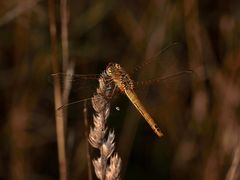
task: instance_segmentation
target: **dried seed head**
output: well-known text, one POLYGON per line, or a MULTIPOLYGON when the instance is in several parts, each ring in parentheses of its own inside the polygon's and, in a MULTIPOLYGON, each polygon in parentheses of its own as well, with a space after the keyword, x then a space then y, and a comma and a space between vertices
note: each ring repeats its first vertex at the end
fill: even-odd
POLYGON ((116 154, 112 156, 110 160, 110 164, 107 169, 106 176, 106 180, 116 180, 120 179, 121 162, 121 160, 117 154, 116 154))
POLYGON ((104 110, 104 108, 106 112, 106 109, 110 109, 110 106, 106 99, 104 98, 103 97, 101 94, 97 94, 95 95, 94 95, 92 99, 92 103, 93 107, 96 112, 100 112, 104 110))
POLYGON ((103 175, 102 166, 102 158, 101 157, 97 158, 99 159, 93 160, 93 164, 95 171, 95 173, 98 179, 102 179, 103 175))
POLYGON ((115 148, 115 144, 114 142, 115 136, 114 131, 109 132, 108 136, 106 137, 107 128, 106 123, 108 117, 110 113, 110 105, 108 99, 105 97, 109 97, 110 93, 112 93, 113 87, 109 78, 104 71, 99 79, 99 87, 97 90, 97 94, 94 95, 92 99, 92 104, 94 109, 96 113, 93 117, 94 128, 90 128, 89 139, 89 143, 94 147, 100 149, 100 157, 92 162, 93 163, 96 175, 99 179, 119 179, 121 160, 117 154, 111 157, 113 152, 115 148), (110 163, 108 166, 108 160, 111 156, 110 163))
POLYGON ((101 149, 102 151, 103 156, 107 158, 108 159, 112 154, 115 148, 115 143, 113 142, 115 137, 114 132, 114 131, 110 132, 109 131, 108 138, 103 144, 101 149))

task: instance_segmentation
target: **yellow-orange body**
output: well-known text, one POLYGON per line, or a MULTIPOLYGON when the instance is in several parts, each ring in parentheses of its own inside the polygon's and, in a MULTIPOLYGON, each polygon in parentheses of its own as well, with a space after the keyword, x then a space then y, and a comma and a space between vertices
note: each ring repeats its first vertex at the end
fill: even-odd
POLYGON ((117 87, 124 93, 125 93, 130 100, 141 114, 145 119, 153 130, 158 136, 159 137, 163 136, 163 135, 160 129, 148 112, 147 113, 146 109, 139 99, 135 92, 134 91, 134 84, 132 80, 128 74, 126 72, 120 65, 115 63, 110 63, 112 64, 109 64, 106 70, 107 75, 111 77, 117 87))

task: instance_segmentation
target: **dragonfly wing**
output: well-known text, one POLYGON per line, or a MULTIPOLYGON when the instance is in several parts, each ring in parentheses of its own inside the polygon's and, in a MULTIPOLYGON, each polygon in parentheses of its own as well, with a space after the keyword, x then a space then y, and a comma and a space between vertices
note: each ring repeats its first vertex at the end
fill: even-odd
POLYGON ((183 44, 179 43, 174 43, 164 48, 162 48, 157 52, 152 54, 148 53, 146 60, 143 60, 141 64, 136 66, 137 67, 134 72, 134 77, 138 77, 134 79, 140 80, 138 79, 144 80, 151 79, 157 77, 164 77, 164 76, 178 72, 184 71, 190 69, 192 69, 188 67, 187 57, 187 53, 186 49, 183 44))
POLYGON ((62 108, 75 107, 71 105, 77 104, 81 104, 85 100, 89 101, 95 92, 98 85, 98 82, 99 74, 75 74, 59 73, 55 73, 57 74, 53 74, 49 75, 48 80, 52 87, 53 89, 53 82, 54 84, 53 78, 58 78, 61 84, 61 89, 62 87, 63 92, 67 92, 65 90, 69 91, 68 102, 61 107, 58 108, 62 108), (66 84, 71 84, 70 86, 66 86, 66 84), (68 88, 70 89, 66 89, 66 87, 68 88))
POLYGON ((174 49, 176 47, 181 46, 181 44, 177 42, 174 42, 163 48, 158 52, 150 57, 151 58, 148 58, 141 63, 143 64, 137 65, 134 69, 134 71, 140 71, 138 70, 142 69, 150 64, 154 63, 154 61, 160 57, 163 57, 167 55, 165 54, 168 54, 171 49, 174 49))
POLYGON ((156 107, 162 106, 158 103, 167 103, 170 98, 179 96, 180 97, 185 97, 186 92, 189 92, 191 85, 192 78, 194 77, 194 73, 188 65, 187 58, 187 53, 186 49, 183 44, 178 43, 169 46, 159 53, 151 58, 148 64, 143 61, 146 65, 141 69, 139 69, 135 83, 135 88, 142 99, 143 97, 147 102, 147 106, 156 107))
POLYGON ((149 81, 145 81, 137 83, 135 90, 136 90, 139 96, 147 109, 149 109, 154 118, 161 119, 161 124, 163 124, 165 128, 171 129, 174 123, 178 125, 182 125, 184 124, 181 119, 185 119, 189 102, 191 102, 192 80, 194 77, 193 73, 190 71, 184 71, 161 77, 162 76, 154 78, 149 81))
POLYGON ((136 81, 134 84, 136 87, 149 85, 153 84, 158 85, 155 83, 160 83, 164 81, 168 81, 170 80, 177 79, 186 78, 183 76, 190 76, 194 75, 194 72, 191 70, 185 70, 183 71, 182 71, 171 74, 163 76, 151 78, 152 79, 141 81, 136 81))
POLYGON ((77 92, 83 90, 90 90, 96 87, 96 86, 98 82, 99 74, 72 74, 60 73, 56 73, 54 74, 50 74, 52 75, 48 78, 50 83, 52 84, 53 82, 53 78, 57 78, 59 79, 61 83, 61 87, 64 88, 66 83, 71 83, 71 91, 73 92, 77 92))

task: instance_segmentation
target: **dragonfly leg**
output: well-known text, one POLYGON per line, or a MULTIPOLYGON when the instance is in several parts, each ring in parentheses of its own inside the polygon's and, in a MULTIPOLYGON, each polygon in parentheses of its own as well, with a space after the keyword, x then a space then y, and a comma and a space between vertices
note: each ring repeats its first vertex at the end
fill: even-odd
POLYGON ((114 85, 114 87, 111 93, 110 94, 109 99, 112 99, 113 95, 114 97, 115 92, 117 89, 117 85, 114 85))

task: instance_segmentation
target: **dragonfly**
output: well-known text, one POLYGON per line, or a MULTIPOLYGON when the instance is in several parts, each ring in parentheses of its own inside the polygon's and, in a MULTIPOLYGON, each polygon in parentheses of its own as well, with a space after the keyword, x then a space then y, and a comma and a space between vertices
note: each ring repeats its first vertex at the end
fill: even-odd
MULTIPOLYGON (((136 83, 132 79, 132 78, 120 64, 116 63, 110 62, 107 66, 103 73, 101 74, 106 80, 107 83, 108 81, 108 86, 112 88, 112 92, 109 98, 110 100, 114 93, 115 89, 121 90, 120 91, 120 92, 126 95, 131 102, 143 117, 149 125, 153 131, 158 137, 162 137, 163 136, 163 132, 162 132, 157 124, 139 98, 136 92, 135 91, 135 87, 136 83)), ((152 79, 149 82, 159 81, 175 77, 186 74, 191 74, 193 70, 182 70, 184 71, 177 72, 173 74, 163 77, 152 79)), ((82 75, 68 75, 72 78, 73 77, 83 78, 82 79, 86 78, 86 79, 91 77, 89 76, 91 75, 86 76, 82 75)), ((79 100, 62 106, 60 108, 81 102, 84 100, 79 100)), ((160 53, 162 53, 173 46, 177 45, 175 44, 171 44, 171 45, 162 50, 160 53)), ((151 60, 145 62, 142 66, 149 64, 151 60)), ((90 78, 96 78, 100 75, 94 75, 90 78)), ((139 66, 136 69, 142 68, 139 66)), ((65 75, 62 73, 60 73, 60 75, 65 75)), ((52 74, 55 75, 59 75, 59 73, 57 74, 52 74)))
POLYGON ((163 134, 160 129, 159 127, 154 120, 150 115, 144 106, 141 102, 134 90, 134 83, 133 81, 127 73, 119 64, 115 63, 111 63, 107 66, 106 70, 106 74, 111 78, 115 85, 116 86, 120 89, 121 92, 125 94, 137 109, 141 114, 153 130, 156 134, 159 137, 163 136, 163 134))

